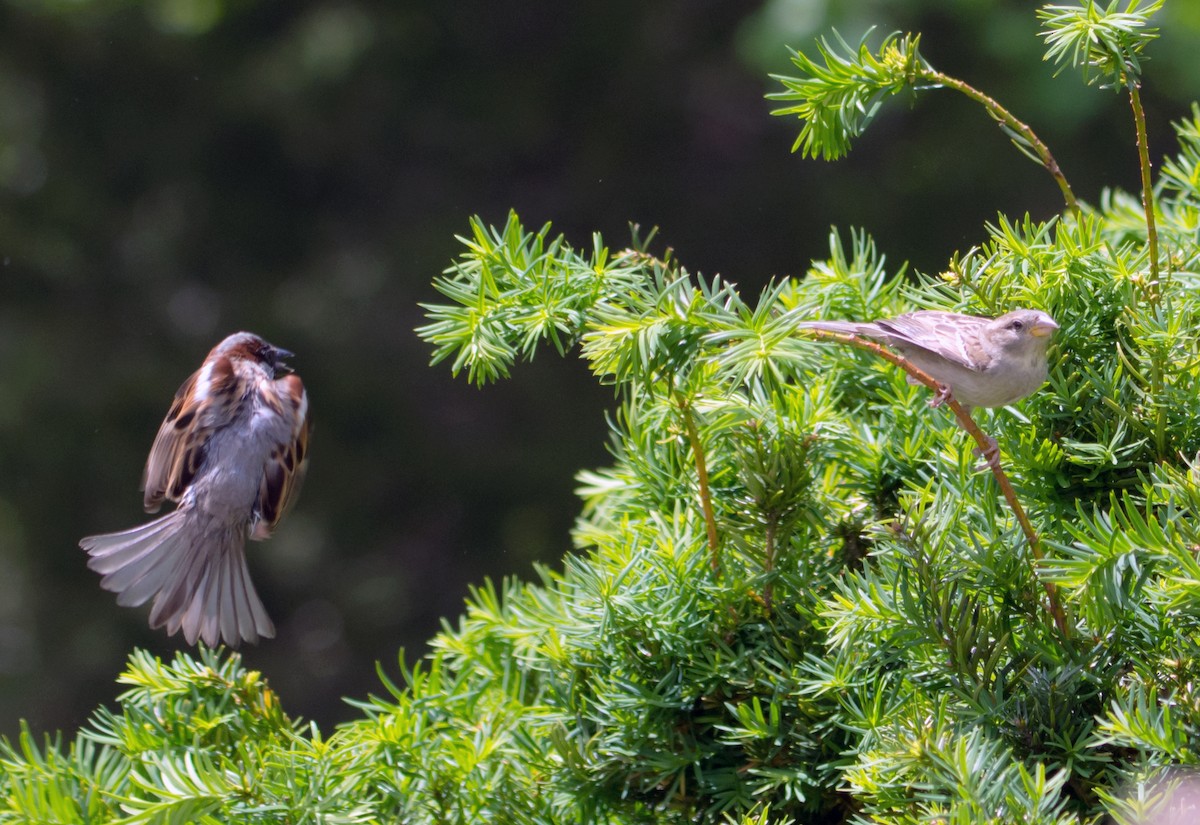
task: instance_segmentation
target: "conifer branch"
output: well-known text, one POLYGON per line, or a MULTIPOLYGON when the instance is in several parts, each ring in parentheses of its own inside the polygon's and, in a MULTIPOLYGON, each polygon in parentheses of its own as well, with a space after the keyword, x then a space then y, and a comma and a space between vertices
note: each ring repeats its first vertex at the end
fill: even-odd
POLYGON ((1018 150, 1045 168, 1061 190, 1067 209, 1076 215, 1080 209, 1072 189, 1046 144, 1025 124, 993 98, 965 82, 933 69, 920 54, 920 35, 889 35, 874 52, 866 44, 866 37, 854 48, 835 34, 835 38, 818 40, 817 53, 823 64, 798 52, 793 54, 793 64, 802 71, 801 77, 772 76, 786 87, 784 91, 768 94, 769 99, 797 102, 772 112, 776 115, 795 115, 804 123, 792 151, 832 160, 848 152, 852 140, 861 135, 876 115, 884 99, 906 90, 913 93, 939 87, 953 89, 981 104, 1008 134, 1018 150))

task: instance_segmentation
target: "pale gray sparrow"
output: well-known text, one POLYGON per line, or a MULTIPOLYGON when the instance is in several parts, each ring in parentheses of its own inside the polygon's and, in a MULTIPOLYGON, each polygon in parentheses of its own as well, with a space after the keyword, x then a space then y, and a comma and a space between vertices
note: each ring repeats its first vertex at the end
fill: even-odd
POLYGON ((1047 380, 1047 350, 1054 332, 1060 327, 1046 312, 1033 309, 1017 309, 994 319, 934 310, 923 310, 871 322, 816 321, 800 323, 798 327, 855 335, 875 340, 887 345, 944 387, 934 400, 935 407, 949 394, 965 407, 996 407, 1011 404, 1033 393, 1047 380))

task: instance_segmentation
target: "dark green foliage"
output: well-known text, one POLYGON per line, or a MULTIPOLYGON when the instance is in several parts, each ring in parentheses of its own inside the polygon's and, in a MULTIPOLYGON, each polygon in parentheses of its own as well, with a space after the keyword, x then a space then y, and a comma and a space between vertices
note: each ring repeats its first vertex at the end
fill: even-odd
POLYGON ((256 675, 209 651, 168 665, 134 654, 119 712, 100 711, 69 746, 23 737, 0 754, 0 821, 540 823, 1082 823, 1155 821, 1196 762, 1200 717, 1200 406, 1196 331, 1200 308, 1200 109, 1193 110, 1154 194, 1162 260, 1156 282, 1139 202, 1119 191, 1048 222, 998 216, 984 240, 933 277, 891 271, 865 233, 831 234, 829 259, 747 301, 731 283, 695 276, 639 239, 630 250, 609 249, 598 236, 583 253, 546 227, 529 232, 514 214, 498 229, 473 220, 463 254, 436 284, 448 302, 427 307, 434 357, 481 384, 502 377, 546 340, 562 354, 576 347, 599 379, 617 390, 609 467, 579 474, 583 510, 561 572, 474 589, 464 616, 434 639, 429 656, 383 696, 355 703, 363 716, 326 738, 289 720, 256 675), (989 474, 981 474, 953 420, 889 363, 795 334, 803 318, 869 318, 928 307, 992 315, 1022 306, 1046 308, 1060 323, 1048 385, 1022 404, 982 418, 1043 541, 1044 559, 1036 560, 989 474), (1046 584, 1057 587, 1068 616, 1060 628, 1047 609, 1046 584))
POLYGON ((65 752, 60 742, 47 741, 40 749, 27 730, 16 746, 5 743, 0 750, 0 821, 74 823, 121 821, 131 823, 249 822, 368 822, 378 790, 363 784, 368 778, 359 755, 347 749, 333 750, 316 731, 303 731, 285 716, 276 698, 257 673, 243 669, 237 655, 222 656, 202 649, 196 659, 180 653, 170 665, 138 651, 119 681, 134 686, 119 698, 120 712, 101 709, 65 752))

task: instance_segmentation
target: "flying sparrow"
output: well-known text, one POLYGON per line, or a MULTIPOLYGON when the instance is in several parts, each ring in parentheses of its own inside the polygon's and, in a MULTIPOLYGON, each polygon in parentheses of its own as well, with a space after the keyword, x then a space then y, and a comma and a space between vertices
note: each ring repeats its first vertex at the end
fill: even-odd
POLYGON ((136 606, 154 598, 149 620, 153 629, 164 625, 171 636, 180 629, 190 645, 199 638, 212 647, 221 639, 231 646, 274 636, 275 629, 251 581, 244 554, 245 539, 266 540, 295 498, 306 470, 307 445, 310 428, 307 397, 301 380, 282 361, 293 355, 250 333, 241 332, 228 336, 211 351, 200 368, 180 387, 152 446, 142 479, 146 512, 157 513, 165 499, 179 503, 175 510, 140 527, 81 539, 80 545, 90 556, 88 567, 103 575, 101 586, 118 594, 118 605, 136 606))
MULTIPOLYGON (((969 411, 971 407, 1000 407, 1013 403, 1033 393, 1046 381, 1048 372, 1047 351, 1053 332, 1060 327, 1046 312, 1030 309, 1018 309, 994 319, 940 311, 924 310, 866 323, 821 321, 799 323, 798 327, 855 335, 876 340, 890 347, 939 383, 943 389, 934 397, 934 407, 951 395, 969 411)), ((910 375, 909 383, 917 383, 910 375)))

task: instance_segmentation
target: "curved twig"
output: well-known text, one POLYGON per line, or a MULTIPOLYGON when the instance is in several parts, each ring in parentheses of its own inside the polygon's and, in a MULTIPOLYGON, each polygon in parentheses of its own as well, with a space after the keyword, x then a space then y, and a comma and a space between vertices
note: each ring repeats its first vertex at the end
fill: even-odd
MULTIPOLYGON (((931 69, 925 69, 918 74, 922 79, 957 91, 983 105, 991 117, 1020 137, 1059 186, 1068 210, 1078 215, 1080 211, 1076 198, 1064 174, 1047 146, 1026 123, 1018 119, 1008 110, 997 101, 964 81, 931 69)), ((1018 149, 1026 150, 1018 144, 1018 149)))

